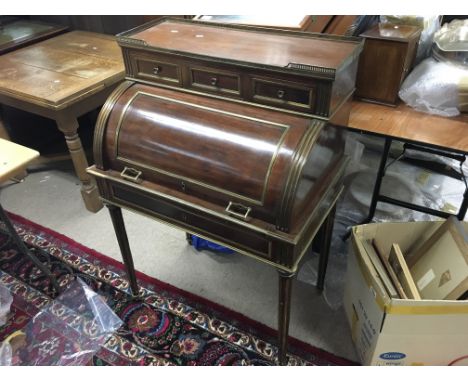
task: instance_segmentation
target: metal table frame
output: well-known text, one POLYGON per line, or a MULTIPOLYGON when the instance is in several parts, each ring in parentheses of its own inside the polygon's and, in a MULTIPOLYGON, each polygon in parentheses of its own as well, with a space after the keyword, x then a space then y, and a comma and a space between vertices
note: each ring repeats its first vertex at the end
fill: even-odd
POLYGON ((393 140, 399 141, 408 144, 424 148, 423 151, 435 154, 448 156, 454 159, 461 160, 461 157, 466 157, 467 153, 458 150, 445 148, 414 141, 397 138, 392 137, 348 127, 348 130, 360 133, 384 138, 384 146, 377 174, 376 181, 374 186, 368 216, 359 224, 365 224, 370 223, 373 219, 378 202, 382 202, 391 204, 421 212, 444 218, 447 218, 454 215, 460 220, 464 220, 468 207, 468 186, 465 178, 465 190, 459 210, 456 215, 443 211, 433 209, 393 198, 380 194, 381 186, 386 169, 390 150, 393 140), (448 153, 454 153, 453 155, 448 153))

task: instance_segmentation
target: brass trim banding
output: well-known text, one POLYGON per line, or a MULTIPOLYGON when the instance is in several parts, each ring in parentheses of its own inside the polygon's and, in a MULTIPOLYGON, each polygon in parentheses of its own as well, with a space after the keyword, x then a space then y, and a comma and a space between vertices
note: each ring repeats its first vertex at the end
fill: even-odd
POLYGON ((100 112, 97 119, 95 127, 93 146, 93 154, 95 163, 98 168, 103 168, 103 158, 102 145, 104 133, 107 125, 107 121, 112 111, 115 104, 122 94, 130 87, 135 83, 130 81, 129 81, 125 81, 117 87, 110 95, 107 99, 100 112))
POLYGON ((317 139, 325 125, 324 121, 312 120, 306 134, 302 139, 300 143, 300 146, 296 151, 292 160, 292 164, 283 194, 279 212, 277 219, 277 227, 283 230, 287 230, 289 227, 289 219, 297 185, 308 155, 311 149, 311 147, 317 139))

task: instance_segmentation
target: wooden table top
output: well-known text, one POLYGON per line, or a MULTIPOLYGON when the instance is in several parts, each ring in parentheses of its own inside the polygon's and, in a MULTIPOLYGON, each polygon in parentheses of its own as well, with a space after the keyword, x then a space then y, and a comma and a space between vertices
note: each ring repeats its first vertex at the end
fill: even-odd
POLYGON ((6 140, 0 138, 0 183, 4 182, 21 171, 33 160, 39 156, 39 152, 6 140))
POLYGON ((121 50, 113 36, 81 31, 73 31, 7 54, 0 56, 0 95, 4 95, 52 109, 62 109, 84 98, 118 82, 124 78, 125 73, 121 50))
POLYGON ((357 101, 353 101, 348 127, 369 133, 373 133, 407 141, 412 141, 416 143, 421 143, 462 152, 468 153, 468 114, 464 113, 456 117, 450 118, 433 115, 417 111, 401 102, 396 108, 392 107, 357 101))

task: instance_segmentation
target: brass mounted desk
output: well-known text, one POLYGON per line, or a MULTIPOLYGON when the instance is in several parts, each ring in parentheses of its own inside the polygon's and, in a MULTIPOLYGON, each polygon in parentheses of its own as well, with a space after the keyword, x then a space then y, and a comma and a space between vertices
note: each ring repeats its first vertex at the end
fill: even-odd
POLYGON ((86 172, 88 165, 78 132, 78 117, 103 105, 110 93, 124 78, 124 67, 121 52, 113 37, 89 32, 75 31, 64 34, 16 51, 0 56, 0 103, 55 120, 58 129, 64 134, 76 172, 82 184, 81 192, 87 209, 94 212, 102 208, 94 181, 86 172))

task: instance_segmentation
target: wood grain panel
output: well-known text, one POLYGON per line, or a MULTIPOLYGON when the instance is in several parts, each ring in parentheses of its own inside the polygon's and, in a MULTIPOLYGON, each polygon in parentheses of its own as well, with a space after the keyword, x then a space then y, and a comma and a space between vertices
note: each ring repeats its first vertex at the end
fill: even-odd
POLYGON ((468 114, 462 114, 456 117, 450 118, 433 115, 417 111, 403 103, 399 103, 396 108, 380 105, 356 101, 353 101, 348 126, 363 131, 427 144, 468 153, 468 114))

